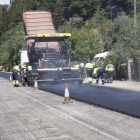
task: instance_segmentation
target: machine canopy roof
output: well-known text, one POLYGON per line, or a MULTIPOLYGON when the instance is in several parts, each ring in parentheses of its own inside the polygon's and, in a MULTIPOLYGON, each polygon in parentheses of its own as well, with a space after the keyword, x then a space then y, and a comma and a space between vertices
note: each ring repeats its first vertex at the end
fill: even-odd
POLYGON ((36 43, 37 42, 50 42, 54 41, 52 42, 57 41, 64 41, 64 39, 70 38, 71 34, 69 33, 51 33, 49 34, 39 34, 32 36, 26 36, 25 40, 26 39, 27 40, 34 39, 36 43))

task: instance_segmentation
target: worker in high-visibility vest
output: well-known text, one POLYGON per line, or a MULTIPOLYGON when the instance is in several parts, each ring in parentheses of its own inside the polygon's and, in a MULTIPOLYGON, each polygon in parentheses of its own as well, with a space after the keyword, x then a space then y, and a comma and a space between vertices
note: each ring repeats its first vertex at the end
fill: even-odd
POLYGON ((79 69, 81 77, 82 77, 86 74, 85 71, 84 63, 80 63, 79 69))
POLYGON ((18 74, 19 72, 20 74, 20 69, 21 65, 20 64, 15 66, 14 65, 12 74, 13 78, 13 81, 14 87, 19 87, 18 74))
POLYGON ((77 68, 79 68, 79 66, 76 61, 74 67, 77 68))
POLYGON ((96 78, 96 84, 100 83, 99 82, 99 78, 101 77, 102 83, 103 86, 104 84, 104 72, 102 68, 98 67, 94 69, 94 78, 96 78))
POLYGON ((110 63, 112 62, 110 60, 108 65, 106 65, 106 69, 104 70, 106 70, 107 78, 107 83, 110 83, 108 82, 112 83, 113 81, 113 75, 115 68, 114 70, 114 65, 110 63))
POLYGON ((91 84, 93 79, 92 78, 93 66, 90 62, 90 60, 88 60, 88 62, 85 66, 85 67, 87 71, 87 77, 90 84, 91 84))

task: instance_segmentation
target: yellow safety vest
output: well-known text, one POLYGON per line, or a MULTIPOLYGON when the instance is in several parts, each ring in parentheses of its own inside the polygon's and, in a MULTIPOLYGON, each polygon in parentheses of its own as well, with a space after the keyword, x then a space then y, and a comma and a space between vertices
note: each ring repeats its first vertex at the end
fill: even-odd
POLYGON ((94 74, 98 74, 97 73, 98 68, 95 68, 94 70, 94 74))
POLYGON ((79 65, 78 64, 73 66, 76 68, 79 68, 79 65))
POLYGON ((13 69, 14 71, 15 69, 18 73, 20 70, 21 69, 17 66, 14 66, 13 69))
POLYGON ((93 65, 91 63, 87 63, 85 67, 87 70, 92 70, 93 69, 93 65))
POLYGON ((115 69, 114 70, 114 65, 113 64, 109 64, 107 65, 105 70, 108 71, 114 71, 115 69))

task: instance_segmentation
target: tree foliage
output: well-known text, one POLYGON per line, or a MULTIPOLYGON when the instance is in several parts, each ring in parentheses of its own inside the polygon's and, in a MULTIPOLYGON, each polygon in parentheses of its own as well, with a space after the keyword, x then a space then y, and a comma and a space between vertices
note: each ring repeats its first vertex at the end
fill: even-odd
MULTIPOLYGON (((57 32, 68 32, 72 34, 71 41, 72 48, 71 53, 72 59, 78 61, 85 61, 90 58, 91 59, 98 53, 102 51, 108 51, 112 52, 115 59, 113 59, 115 64, 120 64, 126 62, 127 59, 132 58, 137 59, 140 55, 140 50, 139 52, 140 44, 140 12, 139 8, 137 8, 137 16, 138 24, 135 30, 134 23, 134 2, 131 0, 124 0, 110 1, 112 0, 105 1, 73 0, 14 0, 11 6, 7 10, 7 6, 0 6, 0 60, 3 65, 8 65, 9 68, 19 61, 19 50, 25 48, 24 33, 22 16, 24 11, 37 10, 43 10, 51 12, 53 21, 57 32), (111 11, 111 6, 117 6, 111 11), (111 19, 111 15, 112 13, 112 22, 111 19)), ((140 2, 137 0, 137 7, 138 7, 140 6, 140 2)))
POLYGON ((23 28, 23 23, 19 23, 19 25, 18 25, 14 28, 6 32, 2 37, 2 43, 0 47, 0 59, 1 65, 6 66, 4 67, 8 70, 12 69, 12 68, 15 64, 19 63, 20 59, 20 50, 25 50, 26 46, 26 43, 24 39, 25 36, 23 28))

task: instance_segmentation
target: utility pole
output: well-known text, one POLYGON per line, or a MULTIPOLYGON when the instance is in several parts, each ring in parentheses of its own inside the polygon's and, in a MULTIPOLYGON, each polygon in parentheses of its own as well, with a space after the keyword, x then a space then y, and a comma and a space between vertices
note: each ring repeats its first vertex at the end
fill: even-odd
POLYGON ((137 41, 137 34, 136 30, 137 26, 137 20, 136 7, 136 0, 134 0, 134 20, 135 32, 135 44, 137 41))
POLYGON ((111 9, 111 24, 112 22, 112 10, 117 6, 112 6, 111 9))

